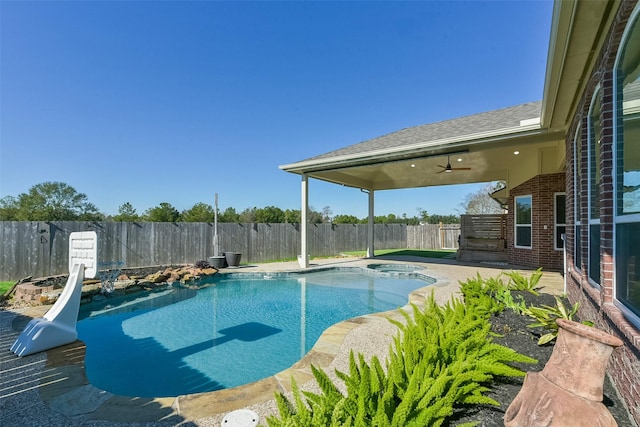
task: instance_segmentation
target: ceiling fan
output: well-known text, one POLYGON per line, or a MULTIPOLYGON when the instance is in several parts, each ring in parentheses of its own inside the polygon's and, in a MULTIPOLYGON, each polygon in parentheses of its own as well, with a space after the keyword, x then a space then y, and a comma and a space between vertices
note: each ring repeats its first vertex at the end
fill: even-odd
POLYGON ((447 164, 446 166, 438 165, 437 166, 441 168, 442 168, 442 170, 436 173, 440 173, 444 172, 449 173, 453 171, 467 170, 471 170, 471 168, 467 167, 458 168, 454 167, 451 166, 450 159, 448 155, 447 158, 447 164))

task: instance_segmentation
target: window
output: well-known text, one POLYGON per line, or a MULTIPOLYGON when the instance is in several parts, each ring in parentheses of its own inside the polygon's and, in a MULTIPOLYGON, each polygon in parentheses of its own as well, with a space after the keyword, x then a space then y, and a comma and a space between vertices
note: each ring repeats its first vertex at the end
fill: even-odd
POLYGON ((515 196, 515 247, 522 248, 532 248, 532 198, 531 194, 526 196, 515 196))
POLYGON ((588 217, 588 243, 589 247, 588 256, 588 275, 592 283, 596 285, 600 285, 600 192, 601 172, 600 168, 601 146, 602 129, 601 124, 601 116, 602 94, 598 87, 592 100, 588 120, 588 164, 589 168, 588 193, 589 200, 588 217))
POLYGON ((554 193, 554 249, 559 250, 564 250, 564 242, 562 238, 563 235, 566 231, 566 197, 565 193, 554 193))
POLYGON ((624 34, 615 67, 615 114, 616 125, 615 146, 615 212, 614 216, 615 228, 615 285, 614 294, 615 302, 633 323, 640 326, 640 243, 640 180, 640 9, 637 5, 624 34))
POLYGON ((574 265, 578 270, 582 270, 582 249, 581 226, 581 210, 582 190, 581 191, 582 182, 582 120, 578 124, 576 134, 574 141, 574 255, 574 265))

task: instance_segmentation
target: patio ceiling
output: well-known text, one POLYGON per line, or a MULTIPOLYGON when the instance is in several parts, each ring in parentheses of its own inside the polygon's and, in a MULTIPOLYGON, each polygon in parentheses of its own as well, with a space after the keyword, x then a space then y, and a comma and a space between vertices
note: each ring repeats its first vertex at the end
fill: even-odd
POLYGON ((427 125, 406 129, 296 163, 280 166, 282 170, 341 185, 370 190, 386 190, 505 180, 509 189, 541 173, 556 173, 564 170, 564 134, 560 132, 551 132, 540 127, 539 121, 540 103, 538 102, 427 125), (442 172, 449 158, 452 168, 470 168, 470 170, 454 170, 450 172, 442 172))

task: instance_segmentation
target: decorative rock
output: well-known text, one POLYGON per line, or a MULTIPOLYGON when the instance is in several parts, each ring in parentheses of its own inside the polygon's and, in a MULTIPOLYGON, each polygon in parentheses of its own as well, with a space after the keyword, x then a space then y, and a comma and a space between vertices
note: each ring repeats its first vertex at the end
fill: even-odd
POLYGON ((165 282, 169 277, 169 275, 162 272, 157 272, 159 273, 152 274, 146 277, 146 278, 149 282, 156 283, 165 282))
POLYGON ((202 274, 203 275, 208 276, 213 275, 217 273, 217 270, 213 268, 209 267, 211 268, 205 268, 201 270, 202 274))

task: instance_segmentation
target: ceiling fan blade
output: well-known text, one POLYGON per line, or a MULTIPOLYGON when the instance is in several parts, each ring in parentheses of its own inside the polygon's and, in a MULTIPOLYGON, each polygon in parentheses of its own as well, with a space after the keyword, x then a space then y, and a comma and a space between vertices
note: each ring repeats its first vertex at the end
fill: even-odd
POLYGON ((446 166, 438 165, 437 166, 441 168, 446 169, 446 166))
POLYGON ((450 169, 453 170, 471 170, 471 168, 470 167, 458 168, 454 168, 456 167, 450 169))

